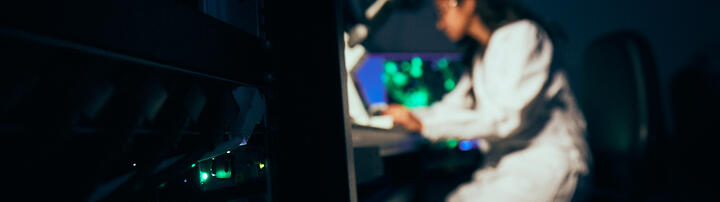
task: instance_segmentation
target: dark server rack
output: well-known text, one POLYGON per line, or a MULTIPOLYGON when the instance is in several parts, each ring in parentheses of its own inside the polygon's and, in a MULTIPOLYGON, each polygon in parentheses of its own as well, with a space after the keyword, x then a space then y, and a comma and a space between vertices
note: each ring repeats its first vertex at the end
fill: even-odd
POLYGON ((225 1, 131 1, 4 2, 0 12, 0 59, 2 63, 0 111, 0 130, 2 134, 4 165, 8 168, 11 196, 27 200, 93 201, 270 201, 270 174, 267 170, 269 128, 266 119, 267 85, 264 78, 271 67, 263 66, 269 51, 261 44, 258 20, 260 9, 257 1, 243 1, 239 4, 226 6, 256 12, 248 14, 250 21, 244 24, 219 10, 218 6, 209 9, 208 4, 229 4, 225 1))
POLYGON ((0 6, 0 127, 3 166, 7 176, 5 196, 30 201, 283 201, 303 200, 324 201, 355 201, 352 154, 344 109, 341 40, 337 15, 338 1, 325 1, 318 4, 296 1, 232 0, 118 0, 102 1, 79 0, 75 1, 8 1, 0 6))

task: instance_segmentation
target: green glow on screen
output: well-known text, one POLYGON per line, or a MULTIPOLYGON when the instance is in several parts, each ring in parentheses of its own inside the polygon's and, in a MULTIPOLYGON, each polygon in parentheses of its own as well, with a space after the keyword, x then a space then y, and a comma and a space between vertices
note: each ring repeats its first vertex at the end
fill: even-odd
POLYGON ((439 68, 444 69, 448 67, 449 65, 448 61, 445 59, 441 59, 437 61, 439 62, 437 63, 439 68))
POLYGON ((427 106, 429 98, 429 92, 425 89, 421 89, 417 91, 412 93, 409 98, 406 102, 405 105, 409 107, 416 107, 427 106))
POLYGON ((413 67, 418 67, 422 66, 422 59, 419 57, 414 57, 411 59, 411 63, 413 67))
POLYGON ((410 70, 410 63, 408 61, 405 61, 401 62, 401 70, 404 72, 406 72, 410 70))
POLYGON ((458 66, 450 66, 450 60, 443 58, 436 60, 437 69, 425 72, 423 65, 426 65, 422 58, 418 57, 412 57, 412 59, 391 61, 386 59, 383 64, 384 71, 380 78, 385 86, 387 95, 390 98, 395 102, 411 108, 424 107, 439 99, 443 93, 453 90, 457 85, 457 80, 454 75, 459 71, 458 66))
POLYGON ((392 61, 387 61, 389 62, 385 62, 384 67, 384 71, 391 74, 393 73, 397 73, 398 71, 397 65, 396 63, 392 61))
POLYGON ((412 67, 412 69, 410 71, 410 75, 414 78, 418 78, 422 76, 423 74, 423 70, 419 67, 412 67))
POLYGON ((458 146, 459 142, 458 141, 454 139, 451 139, 447 141, 447 146, 452 149, 458 146))
POLYGON ((446 81, 445 79, 444 86, 446 90, 450 90, 454 89, 455 85, 456 85, 454 81, 451 79, 447 79, 446 81))
POLYGON ((410 75, 414 78, 418 78, 423 75, 422 64, 422 60, 418 57, 414 57, 411 61, 410 75))
POLYGON ((404 74, 396 74, 392 76, 392 80, 394 85, 399 86, 403 86, 407 84, 409 80, 408 76, 404 74))
POLYGON ((410 75, 415 78, 419 78, 423 73, 422 66, 423 62, 422 62, 421 58, 417 57, 413 57, 411 61, 410 75))

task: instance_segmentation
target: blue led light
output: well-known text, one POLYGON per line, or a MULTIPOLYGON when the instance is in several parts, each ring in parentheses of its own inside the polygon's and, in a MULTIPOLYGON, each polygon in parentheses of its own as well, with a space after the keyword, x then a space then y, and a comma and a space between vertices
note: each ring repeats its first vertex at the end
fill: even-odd
POLYGON ((468 150, 472 149, 473 143, 469 140, 463 140, 465 141, 461 141, 459 145, 459 149, 463 151, 470 151, 468 150))

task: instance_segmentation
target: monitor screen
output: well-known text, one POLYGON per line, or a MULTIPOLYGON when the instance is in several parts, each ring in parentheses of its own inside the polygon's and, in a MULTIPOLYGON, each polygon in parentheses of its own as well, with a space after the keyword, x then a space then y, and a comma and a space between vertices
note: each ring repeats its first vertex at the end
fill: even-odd
POLYGON ((355 71, 353 76, 366 105, 371 108, 375 106, 390 104, 402 104, 410 108, 427 106, 440 99, 446 93, 452 90, 455 84, 465 69, 460 62, 460 54, 456 53, 370 53, 365 62, 355 71))

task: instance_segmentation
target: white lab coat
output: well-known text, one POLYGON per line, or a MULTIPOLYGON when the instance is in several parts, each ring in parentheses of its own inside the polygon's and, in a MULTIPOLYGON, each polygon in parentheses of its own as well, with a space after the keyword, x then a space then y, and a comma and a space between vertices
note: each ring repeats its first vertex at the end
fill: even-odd
POLYGON ((481 148, 487 155, 487 163, 473 174, 473 180, 460 186, 448 196, 447 201, 569 201, 573 196, 578 180, 588 174, 589 152, 585 139, 585 121, 570 90, 565 74, 560 71, 551 71, 551 62, 553 54, 553 46, 546 32, 534 22, 529 20, 521 20, 501 27, 494 32, 483 55, 475 57, 471 76, 465 75, 461 78, 454 90, 449 93, 440 101, 427 108, 420 108, 413 111, 423 125, 422 135, 432 140, 452 138, 485 140, 490 144, 481 148), (473 89, 474 100, 468 92, 473 89))

